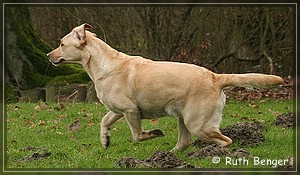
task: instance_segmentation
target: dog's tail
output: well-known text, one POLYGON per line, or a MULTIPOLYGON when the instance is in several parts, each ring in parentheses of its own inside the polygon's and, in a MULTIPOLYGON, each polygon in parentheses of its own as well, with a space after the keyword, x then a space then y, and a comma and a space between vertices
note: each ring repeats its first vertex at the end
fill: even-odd
POLYGON ((259 88, 264 87, 268 87, 281 84, 283 83, 283 79, 281 77, 273 75, 269 75, 254 73, 251 73, 247 74, 217 74, 219 78, 219 81, 221 89, 232 86, 247 87, 255 87, 259 88))

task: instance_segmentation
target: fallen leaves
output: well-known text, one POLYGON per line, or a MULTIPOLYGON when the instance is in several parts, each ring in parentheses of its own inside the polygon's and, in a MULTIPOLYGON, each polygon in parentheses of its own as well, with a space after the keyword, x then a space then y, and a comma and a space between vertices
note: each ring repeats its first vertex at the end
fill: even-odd
POLYGON ((88 127, 90 127, 94 125, 94 122, 93 121, 89 121, 87 124, 88 127))
POLYGON ((34 110, 36 111, 40 111, 41 109, 41 107, 39 105, 35 107, 34 110))
POLYGON ((261 107, 256 104, 249 103, 248 105, 253 108, 255 109, 259 109, 261 107))
POLYGON ((232 112, 231 117, 236 118, 240 118, 240 115, 237 113, 233 113, 232 112))
POLYGON ((93 116, 93 113, 87 113, 82 116, 84 117, 89 117, 93 116))
POLYGON ((152 119, 151 122, 152 125, 157 125, 158 123, 158 119, 152 119))
POLYGON ((34 119, 36 118, 34 114, 30 114, 30 116, 33 120, 34 119))
POLYGON ((15 118, 11 118, 13 119, 7 119, 6 123, 7 122, 8 123, 14 123, 18 120, 15 118))
POLYGON ((42 101, 39 101, 39 105, 38 105, 33 109, 36 111, 38 111, 45 110, 49 108, 47 104, 46 106, 46 103, 42 101))
POLYGON ((67 117, 65 116, 67 115, 59 115, 57 118, 60 120, 67 117))
POLYGON ((86 112, 87 110, 88 109, 85 108, 81 109, 81 112, 86 112))
POLYGON ((78 119, 76 120, 70 124, 68 128, 70 128, 68 129, 72 131, 76 131, 80 129, 81 129, 80 120, 78 119))
POLYGON ((20 108, 23 107, 24 112, 20 113, 19 111, 15 112, 18 116, 17 118, 7 119, 7 123, 17 123, 18 120, 21 119, 23 124, 22 128, 34 129, 40 127, 44 127, 43 131, 51 131, 61 135, 67 131, 65 130, 77 131, 85 127, 93 127, 97 121, 94 118, 94 113, 87 108, 83 108, 78 110, 70 114, 66 114, 63 109, 68 107, 63 103, 58 103, 53 105, 45 103, 46 102, 39 101, 37 105, 30 107, 35 112, 30 113, 30 108, 24 107, 20 105, 15 105, 11 110, 17 111, 22 109, 20 108), (70 121, 74 117, 74 113, 77 119, 69 124, 65 123, 70 121), (51 113, 51 117, 45 119, 45 117, 50 115, 47 113, 51 113))
POLYGON ((32 124, 29 128, 31 129, 36 127, 36 124, 32 124))
POLYGON ((10 141, 12 142, 10 143, 15 143, 19 142, 15 139, 14 139, 10 141))
POLYGON ((28 119, 25 119, 24 123, 26 124, 30 124, 32 122, 28 119))
POLYGON ((16 110, 14 111, 19 110, 22 109, 20 107, 16 105, 16 107, 15 105, 13 110, 16 110))
POLYGON ((59 103, 58 104, 55 108, 54 106, 54 110, 61 110, 67 107, 62 103, 61 102, 59 103))
POLYGON ((44 126, 46 122, 45 121, 41 121, 41 119, 38 123, 38 125, 43 126, 44 126))
POLYGON ((61 103, 62 102, 58 103, 57 104, 57 105, 53 107, 52 107, 48 105, 44 102, 43 101, 39 101, 39 104, 38 105, 34 107, 34 111, 41 111, 45 110, 49 112, 58 111, 63 109, 66 108, 65 104, 61 103))
POLYGON ((282 85, 274 87, 257 89, 255 88, 252 90, 246 88, 240 87, 231 87, 224 89, 224 91, 227 97, 227 99, 233 99, 241 101, 250 100, 255 100, 274 99, 292 99, 293 97, 293 79, 291 78, 284 78, 284 82, 282 85))

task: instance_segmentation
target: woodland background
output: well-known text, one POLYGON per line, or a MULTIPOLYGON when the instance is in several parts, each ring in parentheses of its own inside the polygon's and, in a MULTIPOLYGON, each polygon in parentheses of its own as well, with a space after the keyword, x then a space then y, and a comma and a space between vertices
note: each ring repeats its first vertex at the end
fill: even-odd
POLYGON ((11 88, 26 89, 44 86, 48 84, 55 84, 90 81, 88 75, 77 65, 66 65, 55 67, 51 65, 46 57, 46 53, 57 47, 61 38, 76 26, 86 22, 93 26, 92 32, 96 33, 98 37, 105 41, 112 47, 122 52, 132 55, 138 55, 155 60, 163 60, 190 63, 206 67, 218 73, 239 73, 256 72, 279 75, 285 77, 293 75, 295 55, 295 7, 286 5, 276 6, 265 5, 245 6, 188 5, 182 6, 102 6, 98 5, 92 6, 16 6, 12 5, 6 7, 6 56, 7 82, 11 88))

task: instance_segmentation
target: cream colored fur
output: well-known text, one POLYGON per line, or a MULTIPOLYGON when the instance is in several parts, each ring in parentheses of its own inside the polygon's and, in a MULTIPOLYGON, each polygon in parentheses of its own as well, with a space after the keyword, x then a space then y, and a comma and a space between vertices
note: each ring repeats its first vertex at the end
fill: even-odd
POLYGON ((106 107, 109 111, 102 119, 100 136, 103 147, 107 148, 110 142, 109 135, 109 129, 112 124, 121 118, 125 117, 130 127, 134 140, 141 141, 161 136, 164 134, 159 129, 143 131, 141 125, 141 119, 152 119, 167 115, 177 117, 179 129, 178 142, 173 150, 182 150, 187 148, 192 142, 191 136, 193 135, 205 141, 211 141, 224 146, 231 144, 232 140, 226 136, 222 135, 219 130, 222 112, 225 102, 226 97, 222 90, 226 87, 230 86, 257 87, 263 87, 280 84, 284 81, 278 76, 258 74, 217 74, 205 68, 190 64, 158 61, 154 61, 138 56, 129 56, 112 48, 86 29, 93 28, 87 24, 83 24, 74 28, 71 32, 61 39, 61 45, 47 55, 54 64, 71 62, 81 64, 94 83, 98 98, 106 107))

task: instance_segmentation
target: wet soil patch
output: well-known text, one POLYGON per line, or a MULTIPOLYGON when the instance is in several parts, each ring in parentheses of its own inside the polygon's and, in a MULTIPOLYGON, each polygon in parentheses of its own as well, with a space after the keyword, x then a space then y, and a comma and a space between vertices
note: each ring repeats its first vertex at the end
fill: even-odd
POLYGON ((116 162, 117 165, 122 168, 134 168, 143 167, 142 163, 143 165, 143 161, 138 160, 132 157, 125 157, 123 158, 122 158, 116 162), (140 166, 141 164, 142 166, 140 166))
POLYGON ((266 127, 259 122, 257 121, 255 121, 251 123, 249 122, 243 122, 232 125, 220 130, 222 134, 223 134, 229 137, 234 141, 232 142, 236 141, 240 142, 242 146, 255 146, 259 144, 264 142, 265 140, 263 133, 266 131, 266 127))
POLYGON ((43 146, 41 147, 27 146, 29 147, 25 147, 20 150, 21 151, 26 151, 35 152, 30 155, 31 156, 26 156, 22 158, 17 160, 17 162, 25 162, 34 160, 38 160, 46 158, 50 156, 51 154, 52 153, 48 150, 49 149, 43 146))
POLYGON ((195 166, 187 163, 177 158, 173 153, 166 151, 157 151, 148 158, 144 160, 138 160, 131 157, 125 157, 116 162, 117 165, 122 168, 195 168, 195 166))
POLYGON ((231 150, 231 151, 226 147, 221 146, 221 145, 212 144, 207 146, 206 146, 197 151, 191 152, 186 155, 192 158, 198 158, 202 159, 207 157, 222 156, 239 157, 249 157, 249 153, 246 149, 242 148, 237 148, 231 150))
POLYGON ((278 126, 279 126, 287 128, 292 128, 293 126, 294 117, 293 113, 289 112, 291 113, 284 114, 277 116, 277 117, 274 123, 273 124, 273 125, 278 126))

